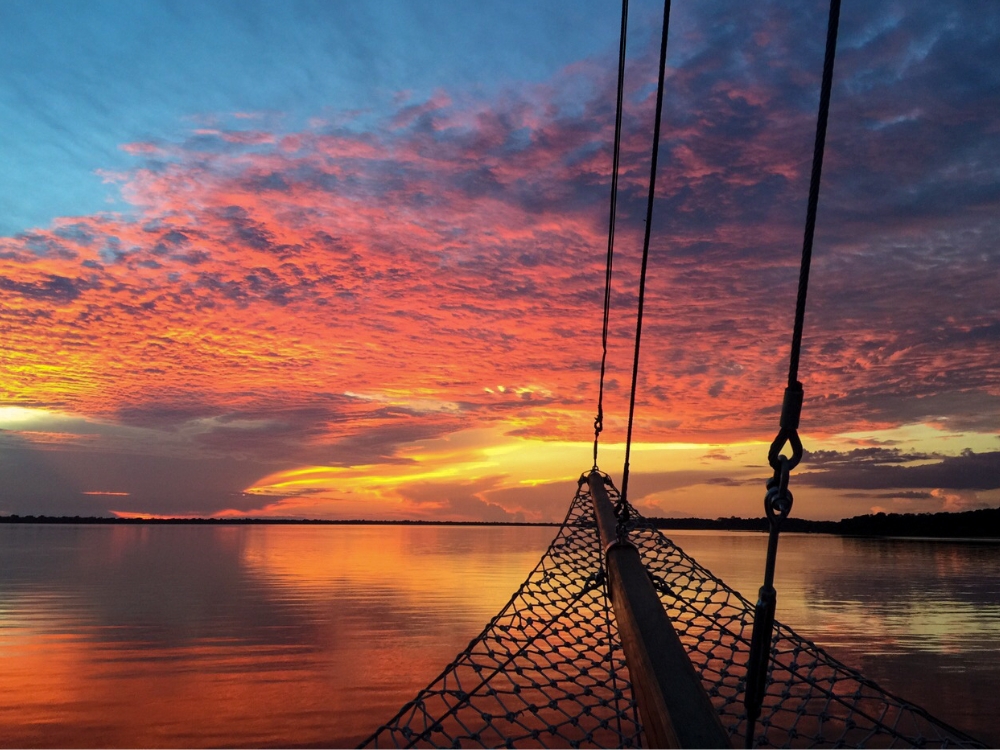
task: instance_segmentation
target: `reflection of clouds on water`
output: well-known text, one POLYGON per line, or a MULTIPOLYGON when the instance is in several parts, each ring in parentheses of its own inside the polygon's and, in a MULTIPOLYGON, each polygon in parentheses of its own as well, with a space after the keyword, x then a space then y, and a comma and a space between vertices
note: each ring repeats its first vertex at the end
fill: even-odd
MULTIPOLYGON (((89 735, 102 745, 205 744, 353 744, 412 697, 500 608, 536 561, 554 531, 550 528, 256 526, 252 527, 2 525, 0 594, 5 604, 0 642, 6 677, 0 684, 0 716, 12 744, 70 745, 89 735)), ((933 711, 959 727, 996 744, 992 700, 1000 686, 1000 545, 853 539, 819 535, 783 534, 777 570, 778 618, 886 688, 933 711)), ((701 563, 753 601, 762 578, 765 534, 672 531, 669 535, 701 563)))
MULTIPOLYGON (((88 626, 115 628, 109 632, 95 630, 94 638, 182 643, 224 631, 228 639, 251 643, 286 637, 296 642, 313 641, 308 632, 288 632, 314 620, 302 611, 323 602, 317 591, 349 593, 382 587, 395 610, 427 609, 429 596, 439 605, 478 609, 486 602, 492 617, 496 596, 502 605, 534 564, 554 531, 550 528, 258 526, 91 526, 18 524, 1 527, 9 535, 0 554, 6 573, 0 584, 8 601, 55 602, 76 613, 86 612, 88 626)), ((363 606, 374 606, 375 597, 366 597, 363 606)), ((355 599, 345 599, 340 607, 351 607, 355 599)))
MULTIPOLYGON (((1000 747, 1000 732, 995 717, 995 698, 998 690, 997 675, 1000 670, 1000 659, 996 656, 994 644, 993 653, 950 655, 918 650, 889 654, 858 654, 852 662, 864 674, 884 687, 925 708, 939 718, 983 741, 989 747, 1000 747)), ((831 646, 829 650, 843 660, 848 662, 848 656, 831 646)))
POLYGON ((857 560, 856 564, 823 570, 812 591, 814 606, 827 618, 845 619, 833 630, 843 632, 855 619, 864 639, 870 639, 873 634, 885 634, 887 650, 931 650, 937 652, 975 647, 975 637, 1000 638, 1000 560, 1000 544, 956 543, 907 540, 876 540, 844 539, 844 560, 857 560))
POLYGON ((5 606, 0 641, 6 679, 0 682, 0 717, 10 744, 68 746, 86 741, 109 746, 271 744, 354 745, 425 685, 505 602, 536 561, 552 534, 550 527, 529 529, 6 525, 1 527, 0 563, 5 571, 0 587, 5 606))
MULTIPOLYGON (((259 527, 250 537, 242 555, 246 569, 258 582, 291 600, 302 600, 338 625, 354 629, 355 648, 371 647, 370 632, 404 634, 407 640, 423 639, 427 648, 438 649, 440 637, 449 641, 458 633, 456 644, 465 645, 506 602, 526 576, 555 532, 549 527, 482 528, 454 527, 353 526, 349 527, 259 527)), ((435 664, 437 670, 454 655, 449 645, 445 660, 435 664)))
POLYGON ((17 564, 7 565, 4 584, 9 598, 24 598, 28 607, 36 596, 58 596, 65 621, 59 625, 77 633, 82 618, 92 640, 155 644, 162 646, 181 645, 212 637, 248 644, 310 642, 311 638, 301 630, 303 624, 288 607, 274 606, 265 588, 252 585, 239 561, 245 537, 241 529, 220 527, 79 526, 65 525, 12 525, 4 529, 9 534, 3 557, 17 555, 17 564))
MULTIPOLYGON (((994 702, 1000 683, 1000 544, 879 539, 857 539, 823 535, 783 534, 780 541, 775 585, 778 592, 777 618, 885 688, 924 707, 951 724, 995 745, 1000 741, 994 716, 994 702)), ((677 543, 717 575, 754 602, 762 579, 767 535, 748 533, 669 532, 677 543)))

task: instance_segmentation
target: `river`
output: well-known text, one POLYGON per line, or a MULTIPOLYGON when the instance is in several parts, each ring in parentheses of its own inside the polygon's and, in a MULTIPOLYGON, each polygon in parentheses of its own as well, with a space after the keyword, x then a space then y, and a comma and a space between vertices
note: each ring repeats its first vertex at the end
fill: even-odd
MULTIPOLYGON (((7 747, 70 746, 348 746, 358 743, 434 677, 507 600, 539 558, 556 530, 548 527, 40 525, 1 524, 0 539, 0 744, 7 747)), ((988 743, 1000 746, 1000 727, 993 713, 1000 686, 1000 543, 846 539, 834 536, 789 534, 782 537, 777 573, 778 618, 889 689, 988 743)), ((683 548, 729 584, 753 600, 760 582, 766 538, 758 533, 667 532, 683 548)))

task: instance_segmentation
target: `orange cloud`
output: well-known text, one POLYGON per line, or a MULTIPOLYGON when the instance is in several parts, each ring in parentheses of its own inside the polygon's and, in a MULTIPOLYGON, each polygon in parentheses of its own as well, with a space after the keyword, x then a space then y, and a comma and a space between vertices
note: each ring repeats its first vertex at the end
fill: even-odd
MULTIPOLYGON (((486 104, 446 94, 403 106, 389 122, 364 130, 322 124, 294 133, 203 127, 188 142, 124 145, 141 162, 134 171, 105 177, 118 185, 132 213, 58 219, 51 227, 0 240, 5 403, 155 431, 175 450, 263 463, 257 488, 279 486, 288 473, 314 465, 359 472, 374 466, 424 473, 426 460, 406 455, 403 446, 476 428, 507 436, 585 444, 595 409, 611 120, 602 86, 590 81, 592 93, 569 107, 553 103, 553 86, 540 85, 486 104)), ((769 81, 716 86, 708 100, 696 105, 697 61, 675 72, 654 241, 635 435, 648 442, 730 443, 766 439, 774 432, 786 365, 810 124, 769 81), (762 120, 735 139, 747 107, 762 120), (787 140, 793 130, 804 146, 796 152, 787 140)), ((803 371, 807 399, 803 423, 819 437, 929 421, 953 431, 990 429, 1000 412, 1000 382, 994 362, 996 327, 988 259, 971 252, 944 275, 925 269, 940 256, 922 240, 926 219, 888 224, 880 236, 821 227, 822 249, 815 268, 803 371), (901 244, 890 263, 875 250, 901 244)), ((624 437, 647 144, 640 135, 650 102, 636 85, 627 121, 605 413, 606 440, 624 437)), ((491 503, 485 475, 461 478, 466 507, 491 503)), ((403 513, 437 509, 396 491, 379 497, 403 513)), ((301 493, 287 496, 266 512, 312 508, 301 493)), ((839 162, 850 157, 833 146, 831 178, 835 197, 839 162)), ((585 65, 564 77, 592 75, 585 65)))

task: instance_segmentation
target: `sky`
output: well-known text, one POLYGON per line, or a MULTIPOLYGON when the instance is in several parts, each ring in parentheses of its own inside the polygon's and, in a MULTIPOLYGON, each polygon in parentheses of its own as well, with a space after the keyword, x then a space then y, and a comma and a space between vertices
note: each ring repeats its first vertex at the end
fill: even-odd
MULTIPOLYGON (((598 380, 620 5, 607 1, 497 2, 69 2, 10 0, 0 5, 0 186, 0 514, 554 521, 564 516, 580 474, 590 469, 598 380)), ((808 455, 791 479, 797 517, 833 519, 869 512, 936 512, 1000 506, 1000 4, 844 1, 800 375, 806 394, 801 431, 808 455)), ((678 2, 672 14, 629 499, 648 515, 713 517, 762 515, 767 446, 776 431, 786 374, 828 8, 821 2, 678 2)), ((616 254, 600 467, 620 482, 653 120, 661 3, 632 0, 630 14, 616 254)))

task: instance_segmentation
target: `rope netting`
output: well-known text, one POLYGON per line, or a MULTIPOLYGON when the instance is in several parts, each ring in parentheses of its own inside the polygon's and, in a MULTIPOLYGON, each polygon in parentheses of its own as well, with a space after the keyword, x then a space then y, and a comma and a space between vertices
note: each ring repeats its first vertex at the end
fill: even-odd
MULTIPOLYGON (((637 747, 643 744, 642 728, 605 583, 603 557, 587 483, 584 477, 563 524, 542 559, 507 605, 431 684, 364 743, 374 747, 637 747)), ((981 747, 980 743, 930 716, 926 711, 892 695, 786 627, 775 622, 771 668, 756 737, 757 746, 790 747, 981 747)), ((743 698, 754 606, 688 556, 628 505, 629 539, 636 545, 663 604, 725 726, 738 746, 746 725, 743 698)), ((619 500, 617 490, 608 481, 609 497, 619 500)))

